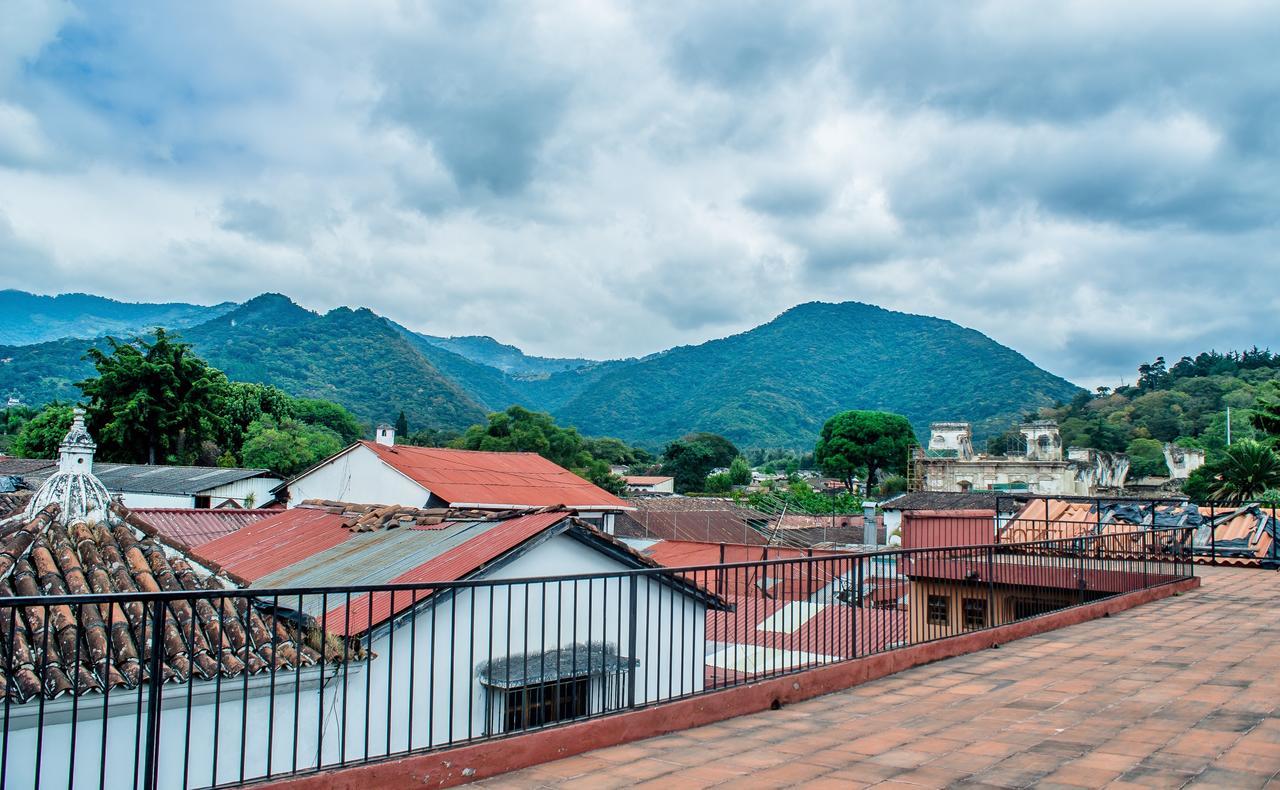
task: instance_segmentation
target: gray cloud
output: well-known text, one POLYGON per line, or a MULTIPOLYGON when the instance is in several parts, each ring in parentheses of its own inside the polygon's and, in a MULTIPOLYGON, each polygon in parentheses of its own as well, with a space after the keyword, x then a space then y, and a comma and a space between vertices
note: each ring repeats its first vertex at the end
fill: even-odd
POLYGON ((18 2, 11 9, 21 25, 0 25, 0 272, 8 285, 47 291, 89 289, 126 299, 239 299, 267 289, 288 292, 313 309, 364 304, 414 328, 442 334, 488 333, 539 354, 600 357, 638 355, 747 328, 801 301, 855 299, 945 317, 978 329, 1081 384, 1112 382, 1146 359, 1256 343, 1280 346, 1274 315, 1280 304, 1280 72, 1273 67, 1280 12, 1266 4, 1064 2, 1056 5, 844 2, 651 4, 490 2, 280 5, 239 1, 196 6, 18 2))

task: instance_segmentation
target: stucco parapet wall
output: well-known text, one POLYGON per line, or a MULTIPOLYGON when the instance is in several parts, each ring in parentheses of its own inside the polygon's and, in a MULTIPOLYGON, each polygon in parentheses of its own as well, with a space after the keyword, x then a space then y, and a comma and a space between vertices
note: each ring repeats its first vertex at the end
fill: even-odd
POLYGON ((1018 639, 1082 623, 1200 587, 1201 579, 1195 577, 1004 625, 681 700, 568 725, 436 752, 419 754, 294 778, 261 782, 253 786, 285 790, 366 790, 371 787, 391 788, 451 787, 593 750, 705 725, 846 689, 917 666, 989 648, 1018 639))

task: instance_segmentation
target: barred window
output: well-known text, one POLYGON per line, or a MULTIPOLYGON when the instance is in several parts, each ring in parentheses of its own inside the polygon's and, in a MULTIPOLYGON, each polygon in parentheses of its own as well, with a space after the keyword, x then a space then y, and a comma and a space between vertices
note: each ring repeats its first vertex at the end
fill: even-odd
POLYGON ((949 596, 929 595, 927 601, 927 622, 931 625, 940 625, 944 626, 949 625, 949 613, 950 601, 949 596))
POLYGON ((975 630, 987 627, 987 599, 965 598, 962 602, 963 621, 965 630, 975 630))

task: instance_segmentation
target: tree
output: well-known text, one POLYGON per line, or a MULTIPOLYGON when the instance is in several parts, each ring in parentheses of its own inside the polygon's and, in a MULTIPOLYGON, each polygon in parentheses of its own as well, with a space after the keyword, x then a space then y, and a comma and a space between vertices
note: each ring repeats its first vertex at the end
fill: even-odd
POLYGON ((1137 438, 1130 442, 1125 452, 1130 458, 1130 473, 1133 478, 1152 477, 1169 477, 1169 471, 1164 455, 1163 444, 1153 439, 1137 438))
POLYGON ((1212 492, 1213 498, 1225 502, 1241 503, 1255 499, 1269 489, 1280 488, 1280 459, 1267 445, 1249 439, 1232 444, 1226 451, 1223 459, 1215 465, 1217 485, 1212 492))
POLYGON ((615 495, 622 495, 626 489, 626 481, 620 476, 612 472, 609 462, 601 459, 592 459, 586 466, 579 470, 573 470, 580 476, 597 486, 615 495))
POLYGON ((409 434, 409 428, 407 418, 403 408, 398 415, 393 426, 397 437, 407 437, 409 434))
POLYGON ((224 430, 222 408, 228 393, 227 378, 193 353, 190 345, 178 341, 178 336, 157 328, 151 339, 136 337, 126 344, 108 337, 110 353, 91 347, 87 354, 99 375, 76 384, 89 400, 88 412, 90 428, 99 443, 101 455, 109 460, 152 463, 170 454, 179 462, 187 460, 188 447, 194 450, 204 439, 217 437, 224 430))
POLYGON ((294 399, 292 408, 294 417, 304 423, 327 428, 337 434, 344 446, 352 444, 367 434, 367 426, 343 406, 327 400, 304 398, 294 399))
POLYGON ((470 426, 457 443, 463 449, 505 452, 534 452, 565 468, 581 467, 586 459, 583 455, 583 439, 575 428, 560 428, 548 413, 534 412, 519 406, 512 406, 505 411, 490 414, 488 424, 470 426))
POLYGON ((277 421, 270 417, 264 417, 249 426, 242 452, 243 463, 250 468, 265 468, 286 477, 291 477, 319 461, 337 453, 344 445, 340 437, 328 427, 307 424, 294 420, 277 421))
POLYGON ((865 466, 868 487, 876 480, 877 473, 882 470, 896 474, 905 474, 909 451, 918 443, 909 422, 901 415, 876 411, 849 410, 831 417, 824 425, 815 449, 815 457, 824 473, 843 480, 847 489, 853 491, 855 474, 865 466))
POLYGON ((737 448, 726 438, 712 433, 692 433, 668 444, 663 454, 662 473, 673 477, 676 491, 682 493, 702 489, 711 470, 720 467, 729 467, 739 455, 737 448))
POLYGON ((723 494, 730 492, 733 487, 732 479, 729 473, 723 472, 707 476, 703 489, 706 493, 723 494))
POLYGON ((1253 410, 1250 416, 1253 426, 1259 431, 1269 437, 1280 438, 1280 386, 1273 382, 1268 382, 1266 387, 1258 394, 1253 410))
POLYGON ((14 455, 25 458, 53 459, 57 457, 59 446, 69 430, 73 420, 73 406, 55 402, 47 405, 44 409, 22 425, 10 448, 14 455))
POLYGON ((749 485, 752 481, 752 477, 751 470, 745 458, 741 456, 737 456, 730 465, 728 473, 728 477, 732 485, 742 486, 749 485))

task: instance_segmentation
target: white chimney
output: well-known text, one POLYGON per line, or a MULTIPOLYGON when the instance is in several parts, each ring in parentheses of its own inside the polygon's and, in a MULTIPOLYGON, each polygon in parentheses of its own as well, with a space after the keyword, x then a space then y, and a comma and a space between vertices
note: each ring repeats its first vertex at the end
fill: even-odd
POLYGON ((390 424, 382 423, 376 427, 375 436, 375 441, 379 444, 390 446, 395 446, 395 430, 390 424))

